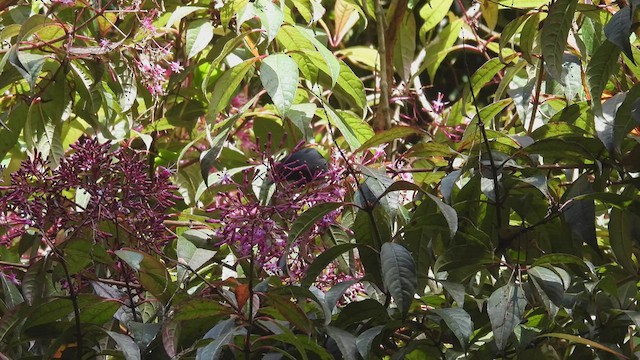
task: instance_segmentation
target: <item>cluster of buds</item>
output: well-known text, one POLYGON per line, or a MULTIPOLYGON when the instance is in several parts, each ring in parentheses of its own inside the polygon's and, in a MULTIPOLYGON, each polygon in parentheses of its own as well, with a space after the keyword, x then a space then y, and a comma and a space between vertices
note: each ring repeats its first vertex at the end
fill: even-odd
POLYGON ((72 151, 61 160, 58 168, 52 168, 48 162, 37 154, 33 158, 24 161, 20 169, 11 174, 11 184, 0 188, 0 229, 5 230, 0 236, 0 245, 9 246, 14 240, 29 231, 37 232, 47 245, 54 244, 62 232, 92 231, 90 235, 95 241, 113 241, 113 247, 128 246, 157 250, 172 238, 163 223, 167 219, 166 210, 173 205, 175 187, 170 182, 171 172, 162 168, 155 174, 151 174, 146 161, 132 151, 122 148, 112 152, 109 143, 101 144, 95 139, 84 139, 71 146, 72 151))
POLYGON ((242 180, 237 183, 227 176, 224 181, 237 187, 234 191, 221 194, 213 207, 208 209, 216 215, 209 221, 218 224, 216 234, 220 245, 225 244, 232 246, 241 257, 252 256, 254 262, 269 275, 280 275, 288 281, 295 281, 303 276, 309 264, 324 248, 319 238, 336 220, 340 212, 336 210, 326 215, 306 232, 289 243, 288 238, 290 227, 305 210, 322 203, 343 201, 346 193, 346 189, 343 176, 344 168, 333 163, 327 163, 316 150, 308 148, 296 151, 279 163, 271 162, 271 170, 264 181, 274 187, 274 192, 267 204, 254 193, 253 186, 257 172, 253 169, 244 172, 242 180))

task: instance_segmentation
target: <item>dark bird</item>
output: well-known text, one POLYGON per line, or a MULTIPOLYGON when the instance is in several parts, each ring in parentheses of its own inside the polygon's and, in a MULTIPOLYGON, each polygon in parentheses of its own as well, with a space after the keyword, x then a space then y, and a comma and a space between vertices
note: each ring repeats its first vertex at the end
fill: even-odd
POLYGON ((325 158, 314 148, 304 148, 291 154, 275 166, 276 173, 274 177, 276 181, 283 181, 283 180, 296 182, 304 179, 304 182, 307 183, 315 179, 324 172, 328 171, 328 164, 325 158))

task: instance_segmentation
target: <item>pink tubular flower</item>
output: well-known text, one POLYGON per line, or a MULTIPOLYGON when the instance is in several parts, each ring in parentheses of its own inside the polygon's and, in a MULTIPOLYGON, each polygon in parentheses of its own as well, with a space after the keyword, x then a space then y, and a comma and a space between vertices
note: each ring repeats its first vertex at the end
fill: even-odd
POLYGON ((444 94, 438 92, 437 97, 436 99, 432 101, 433 111, 437 114, 442 114, 445 108, 445 106, 449 104, 449 102, 447 101, 443 101, 444 99, 444 94))
POLYGON ((172 62, 169 62, 171 72, 174 73, 179 73, 184 70, 184 68, 180 63, 175 61, 170 61, 172 62))

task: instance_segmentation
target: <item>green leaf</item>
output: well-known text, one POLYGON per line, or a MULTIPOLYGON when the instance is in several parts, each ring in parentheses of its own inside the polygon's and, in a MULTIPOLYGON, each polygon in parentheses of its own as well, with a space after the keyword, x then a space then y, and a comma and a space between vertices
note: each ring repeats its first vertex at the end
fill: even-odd
POLYGON ((317 105, 312 103, 305 103, 301 104, 294 104, 287 112, 287 116, 296 127, 300 130, 303 135, 305 139, 311 139, 313 135, 311 131, 311 121, 315 114, 317 109, 317 105))
POLYGON ((563 213, 564 218, 571 230, 573 235, 582 243, 583 242, 592 247, 595 251, 599 251, 596 238, 595 219, 596 208, 593 199, 573 199, 579 196, 593 192, 592 187, 589 181, 586 173, 576 180, 564 195, 565 207, 563 213))
POLYGON ((171 15, 168 20, 165 26, 168 28, 172 27, 173 25, 177 23, 185 17, 199 10, 205 10, 208 8, 197 6, 180 6, 171 12, 171 15))
POLYGON ((214 29, 211 23, 208 19, 199 19, 189 23, 187 28, 185 50, 188 59, 195 57, 199 53, 207 47, 213 38, 214 29))
POLYGON ((440 1, 429 1, 420 9, 419 13, 420 17, 424 20, 424 22, 420 29, 420 38, 424 40, 424 34, 437 26, 444 18, 453 4, 453 0, 442 0, 440 1))
POLYGON ((123 355, 126 360, 138 360, 142 359, 140 349, 137 345, 132 338, 126 335, 110 331, 105 330, 105 333, 111 337, 115 341, 123 355))
POLYGON ((275 54, 269 56, 264 59, 260 68, 260 78, 266 90, 280 114, 284 117, 292 105, 295 97, 299 79, 298 68, 295 61, 285 54, 275 54))
POLYGON ((395 243, 387 242, 382 245, 380 257, 383 280, 385 287, 394 300, 402 316, 406 316, 415 294, 417 285, 417 278, 415 264, 413 258, 409 252, 404 246, 395 243))
POLYGON ((331 89, 335 86, 340 77, 341 69, 341 63, 330 50, 328 50, 324 44, 317 40, 317 36, 309 30, 296 25, 296 28, 302 36, 311 43, 320 54, 326 63, 331 80, 331 89))
POLYGON ((338 129, 349 145, 350 149, 354 151, 360 147, 361 143, 358 137, 353 128, 341 113, 337 111, 327 103, 323 101, 323 108, 321 114, 326 116, 330 123, 338 129))
POLYGON ((204 335, 203 339, 212 339, 213 341, 207 345, 198 349, 196 355, 196 360, 215 360, 219 359, 222 352, 222 348, 227 345, 232 341, 238 330, 235 326, 235 320, 231 318, 219 322, 204 335))
POLYGON ((415 75, 419 75, 426 69, 432 82, 435 78, 436 72, 442 62, 451 50, 456 41, 457 41, 463 26, 463 19, 457 19, 446 26, 439 34, 437 40, 436 40, 428 45, 425 50, 427 55, 424 62, 420 67, 418 71, 415 75))
POLYGON ((47 58, 46 56, 27 52, 21 52, 15 47, 9 51, 8 58, 9 63, 13 65, 16 69, 29 84, 31 89, 35 92, 35 85, 38 79, 43 66, 47 58))
POLYGON ((340 71, 338 80, 335 85, 333 90, 337 96, 345 101, 356 111, 361 112, 365 109, 367 102, 363 84, 359 77, 355 75, 352 69, 340 60, 340 71))
POLYGON ((621 144, 626 137, 636 126, 640 125, 638 121, 634 117, 634 113, 638 105, 640 96, 640 84, 636 84, 628 91, 622 103, 618 108, 615 115, 613 130, 613 141, 616 153, 620 153, 621 144))
POLYGON ((309 286, 315 281, 317 277, 326 267, 330 263, 343 253, 350 251, 359 246, 358 244, 346 243, 336 245, 329 248, 324 251, 314 259, 305 272, 305 276, 302 282, 303 286, 309 286))
POLYGON ((637 274, 637 266, 633 260, 634 226, 638 224, 640 220, 637 215, 631 213, 617 208, 613 208, 610 213, 608 226, 609 234, 609 240, 612 251, 618 263, 630 274, 637 274))
POLYGON ((337 209, 343 205, 342 203, 335 203, 332 202, 328 203, 321 203, 310 208, 300 215, 291 226, 288 237, 288 244, 292 244, 297 238, 312 227, 316 222, 329 213, 337 209))
POLYGON ((203 299, 193 299, 177 305, 174 310, 175 312, 172 320, 183 321, 194 320, 203 318, 223 315, 228 313, 228 308, 224 306, 218 301, 203 299))
POLYGON ((243 42, 246 36, 260 31, 260 29, 254 29, 242 33, 229 40, 225 42, 223 47, 216 56, 211 63, 207 75, 203 78, 201 89, 203 92, 207 92, 208 85, 214 71, 218 71, 221 63, 225 58, 239 47, 243 42))
POLYGON ((25 323, 27 328, 52 322, 62 319, 73 312, 73 304, 71 300, 67 298, 57 298, 33 308, 28 317, 25 323))
POLYGON ((217 116, 228 104, 233 96, 234 96, 237 88, 248 71, 253 68, 253 65, 257 58, 253 58, 243 62, 224 72, 216 82, 209 103, 207 118, 207 123, 214 123, 217 116))
POLYGON ((211 260, 216 254, 216 252, 210 250, 198 248, 188 240, 181 236, 179 236, 177 242, 177 255, 180 263, 177 267, 178 277, 178 282, 183 282, 189 275, 190 277, 189 271, 197 271, 205 264, 211 260), (186 265, 189 268, 185 268, 182 264, 186 265))
POLYGON ((118 250, 114 253, 131 267, 138 272, 138 277, 141 285, 155 297, 164 304, 168 304, 175 292, 175 284, 173 283, 165 265, 156 259, 140 251, 139 250, 118 250))
POLYGON ((441 199, 429 193, 425 193, 436 205, 440 210, 446 221, 449 227, 450 235, 452 237, 455 235, 458 229, 458 218, 457 213, 454 208, 449 205, 444 203, 441 199))
POLYGON ((342 359, 349 360, 354 360, 358 359, 357 354, 356 341, 356 337, 350 333, 344 330, 331 326, 327 326, 326 329, 327 334, 335 341, 342 355, 342 359))
POLYGON ((545 267, 540 266, 536 266, 529 269, 527 272, 538 288, 542 290, 549 299, 557 306, 562 306, 566 290, 570 284, 565 284, 560 276, 553 271, 545 267))
POLYGON ((535 41, 539 32, 539 24, 541 20, 541 13, 536 12, 526 21, 522 29, 520 36, 520 46, 522 53, 522 57, 530 64, 535 64, 536 60, 532 55, 532 52, 535 46, 535 41))
POLYGON ((538 258, 533 262, 532 266, 538 266, 548 264, 574 264, 579 266, 585 271, 589 271, 588 267, 582 259, 574 255, 568 254, 547 254, 538 258))
POLYGON ((298 352, 297 359, 308 360, 310 354, 317 355, 313 357, 313 359, 319 358, 321 360, 333 360, 334 358, 322 346, 318 345, 317 341, 309 336, 304 334, 296 335, 289 330, 284 328, 284 332, 280 334, 272 336, 266 336, 262 338, 270 345, 281 342, 289 344, 295 347, 298 352))
POLYGON ((75 238, 69 240, 69 241, 64 248, 65 261, 67 265, 67 270, 70 275, 74 275, 85 269, 93 261, 92 256, 93 241, 87 239, 75 238))
POLYGON ((561 77, 564 51, 566 47, 567 39, 573 20, 578 0, 558 0, 551 5, 547 18, 544 20, 541 33, 541 44, 542 54, 549 74, 556 80, 560 82, 564 85, 562 77, 561 77))
POLYGON ((79 294, 78 300, 80 311, 80 316, 82 323, 100 325, 102 325, 110 321, 121 306, 121 303, 113 299, 104 299, 92 294, 79 294))
POLYGON ((394 66, 397 72, 404 81, 408 81, 411 76, 411 66, 414 60, 416 49, 416 24, 414 15, 412 12, 406 11, 402 22, 400 22, 397 32, 393 56, 394 66))
POLYGON ((617 67, 617 64, 620 51, 614 44, 607 40, 605 40, 598 48, 587 65, 586 74, 587 81, 589 85, 592 101, 592 105, 595 113, 599 113, 601 110, 601 97, 609 79, 617 67))
POLYGON ((369 355, 372 348, 373 343, 376 337, 380 335, 384 329, 384 325, 379 325, 368 329, 363 332, 357 337, 356 341, 356 345, 359 352, 361 356, 365 359, 370 359, 369 355))
POLYGON ((634 5, 631 6, 628 6, 621 9, 614 14, 604 28, 604 33, 607 39, 614 44, 635 64, 630 42, 630 37, 633 17, 632 10, 634 5))
POLYGON ((222 151, 227 139, 237 120, 243 117, 248 108, 252 106, 257 101, 257 97, 255 97, 249 101, 232 116, 217 125, 220 128, 218 134, 213 139, 211 148, 201 154, 200 161, 201 175, 204 181, 205 186, 208 186, 209 176, 210 170, 215 164, 222 151))
POLYGON ((391 322, 387 309, 378 301, 371 299, 366 299, 364 300, 350 303, 341 310, 336 320, 334 320, 333 325, 342 328, 349 328, 353 325, 358 325, 365 323, 372 325, 385 324, 385 325, 391 322))
POLYGON ((495 29, 498 21, 499 13, 498 4, 493 1, 484 0, 486 1, 481 1, 481 10, 482 16, 485 20, 488 26, 491 30, 495 29))
POLYGON ((276 5, 270 0, 258 0, 254 3, 256 12, 261 22, 263 27, 266 31, 267 38, 269 44, 275 38, 283 23, 284 19, 284 15, 280 7, 276 5))
POLYGON ((466 350, 470 339, 473 333, 473 323, 469 314, 461 307, 451 308, 433 309, 432 311, 443 319, 448 327, 460 342, 461 346, 466 350))
POLYGON ((500 35, 499 44, 499 59, 504 62, 502 51, 509 43, 516 33, 519 33, 524 25, 530 18, 533 15, 529 14, 526 14, 513 20, 506 25, 502 31, 500 35))
POLYGON ((423 134, 421 130, 416 128, 405 126, 395 126, 383 131, 376 134, 360 146, 355 152, 365 151, 382 144, 388 143, 397 139, 403 138, 409 136, 419 134, 423 134))
POLYGON ((16 286, 12 282, 7 279, 5 274, 0 274, 0 278, 2 283, 2 287, 4 295, 4 302, 9 310, 16 308, 20 304, 24 302, 24 298, 16 286))
POLYGON ((517 325, 521 322, 527 303, 524 292, 520 286, 510 283, 494 291, 488 300, 487 305, 487 310, 491 324, 497 348, 502 351, 507 345, 509 338, 517 325))
POLYGON ((0 158, 4 158, 7 152, 12 149, 17 142, 22 131, 26 123, 28 109, 25 104, 21 102, 4 114, 9 118, 3 118, 4 122, 0 126, 0 158))
POLYGON ((313 325, 311 320, 307 316, 300 306, 289 300, 289 297, 280 296, 270 291, 267 295, 267 301, 278 313, 280 315, 298 329, 307 334, 311 334, 313 330, 313 325))
MULTIPOLYGON (((363 11, 346 0, 336 0, 334 7, 334 34, 332 43, 336 45, 340 44, 342 40, 355 25, 360 18, 359 11, 363 11)), ((361 17, 366 18, 363 13, 361 17)))
POLYGON ((505 67, 505 64, 501 62, 499 58, 493 58, 486 62, 472 75, 471 80, 471 85, 475 96, 477 97, 481 89, 496 76, 497 73, 505 67))
MULTIPOLYGON (((325 292, 325 297, 324 302, 329 313, 333 312, 338 302, 342 297, 347 290, 360 281, 357 279, 354 279, 343 281, 332 286, 329 290, 325 292)), ((324 319, 327 325, 331 320, 330 316, 324 319)))
POLYGON ((561 78, 561 83, 564 84, 563 87, 565 97, 569 102, 573 101, 582 88, 582 66, 579 58, 572 54, 564 54, 563 59, 561 78))

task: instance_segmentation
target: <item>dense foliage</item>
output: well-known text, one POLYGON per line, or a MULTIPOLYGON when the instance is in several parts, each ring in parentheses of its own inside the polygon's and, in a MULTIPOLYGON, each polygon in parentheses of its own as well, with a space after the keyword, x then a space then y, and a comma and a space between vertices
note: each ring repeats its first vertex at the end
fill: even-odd
POLYGON ((0 359, 62 358, 187 359, 513 359, 623 359, 640 357, 639 263, 640 203, 638 196, 640 162, 640 52, 635 45, 639 1, 537 0, 334 0, 42 0, 0 0, 0 282, 0 359))

